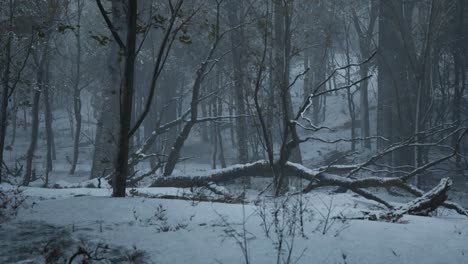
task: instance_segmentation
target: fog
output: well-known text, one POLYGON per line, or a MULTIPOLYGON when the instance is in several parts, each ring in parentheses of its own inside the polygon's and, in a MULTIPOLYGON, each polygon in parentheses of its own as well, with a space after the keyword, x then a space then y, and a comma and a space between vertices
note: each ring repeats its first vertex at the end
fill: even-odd
POLYGON ((463 0, 357 0, 0 0, 0 263, 412 263, 468 263, 468 88, 468 2, 463 0))

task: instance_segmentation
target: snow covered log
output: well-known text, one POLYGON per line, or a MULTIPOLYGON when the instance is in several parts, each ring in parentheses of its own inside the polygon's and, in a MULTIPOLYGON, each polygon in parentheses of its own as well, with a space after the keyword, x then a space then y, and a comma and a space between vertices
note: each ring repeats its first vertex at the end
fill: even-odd
POLYGON ((404 205, 394 212, 401 215, 405 214, 420 215, 428 215, 428 214, 444 204, 448 198, 447 192, 448 192, 452 184, 452 180, 448 178, 443 178, 438 185, 420 197, 417 198, 404 205))
MULTIPOLYGON (((308 180, 315 183, 317 187, 334 186, 344 187, 348 189, 380 187, 399 187, 407 190, 414 194, 416 193, 405 186, 406 184, 399 178, 391 178, 371 177, 360 179, 352 179, 330 173, 337 173, 349 171, 357 167, 355 165, 349 166, 328 166, 315 169, 311 169, 299 164, 288 162, 285 166, 285 172, 288 176, 297 177, 308 180)), ((235 165, 224 169, 214 170, 201 175, 171 176, 161 177, 155 180, 151 186, 154 187, 176 187, 181 188, 198 187, 202 187, 212 182, 217 184, 228 182, 245 177, 272 177, 272 170, 268 161, 262 160, 257 162, 241 165, 235 165)))
MULTIPOLYGON (((405 178, 395 177, 390 178, 378 177, 367 177, 358 179, 345 177, 337 174, 350 171, 360 165, 341 165, 321 167, 316 169, 311 169, 299 164, 289 162, 285 164, 284 172, 289 176, 298 177, 310 181, 310 184, 302 192, 307 192, 320 187, 334 186, 353 191, 364 198, 378 202, 393 210, 393 206, 389 203, 364 189, 371 188, 386 188, 393 187, 401 189, 419 198, 413 201, 411 205, 407 205, 408 213, 416 214, 417 211, 422 214, 427 213, 442 205, 447 208, 452 209, 463 215, 468 216, 468 211, 456 203, 447 202, 447 192, 452 183, 450 179, 446 178, 441 181, 434 189, 427 193, 407 183, 405 178)), ((245 177, 273 177, 272 170, 268 161, 263 160, 252 163, 241 165, 236 165, 223 169, 210 171, 202 175, 172 176, 158 178, 153 182, 152 187, 172 187, 179 188, 206 187, 212 184, 219 184, 228 182, 245 177)))
POLYGON ((392 222, 397 222, 406 214, 423 216, 427 216, 445 203, 448 198, 447 192, 448 192, 452 184, 451 179, 445 178, 440 181, 440 183, 435 187, 421 196, 405 204, 394 210, 377 215, 364 212, 365 216, 356 219, 366 219, 375 221, 382 220, 392 222))
POLYGON ((150 187, 174 187, 179 188, 202 187, 208 186, 211 182, 217 184, 227 182, 244 177, 256 176, 269 177, 271 176, 271 170, 267 161, 262 161, 264 160, 253 163, 241 165, 236 165, 223 169, 211 171, 204 175, 173 176, 166 176, 156 179, 150 187))
MULTIPOLYGON (((449 209, 454 210, 458 213, 462 215, 464 215, 468 217, 468 210, 467 210, 458 204, 453 202, 447 201, 445 201, 443 205, 445 208, 449 209)), ((406 185, 407 189, 406 190, 418 197, 425 195, 423 194, 425 193, 421 190, 411 185, 406 185)))
POLYGON ((385 212, 377 214, 366 211, 363 211, 363 216, 349 218, 341 216, 334 217, 337 219, 346 220, 364 220, 379 221, 398 222, 405 214, 423 216, 427 216, 441 206, 450 207, 445 204, 450 204, 455 207, 449 208, 455 210, 462 215, 468 216, 465 209, 461 208, 459 205, 445 201, 449 198, 447 194, 452 184, 452 180, 449 178, 445 178, 440 181, 438 185, 429 191, 423 194, 419 197, 395 209, 385 212))
MULTIPOLYGON (((228 182, 245 177, 273 177, 272 170, 268 161, 264 160, 261 160, 256 162, 247 164, 231 166, 225 169, 213 170, 201 175, 171 176, 160 177, 153 182, 152 187, 176 187, 181 188, 198 187, 202 187, 206 186, 210 183, 216 183, 216 184, 228 182)), ((349 171, 357 166, 333 166, 321 167, 315 170, 312 170, 298 164, 288 162, 285 167, 285 173, 289 176, 293 176, 302 178, 311 181, 316 179, 316 177, 325 172, 332 172, 349 171)))

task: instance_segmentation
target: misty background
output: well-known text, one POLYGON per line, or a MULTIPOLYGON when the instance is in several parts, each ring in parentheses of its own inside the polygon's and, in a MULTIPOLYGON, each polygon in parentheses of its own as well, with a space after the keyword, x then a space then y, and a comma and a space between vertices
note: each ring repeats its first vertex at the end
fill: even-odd
MULTIPOLYGON (((321 193, 328 198, 346 194, 378 204, 383 213, 377 213, 375 219, 396 222, 404 215, 440 215, 440 207, 468 217, 468 196, 468 2, 464 0, 427 0, 411 1, 389 0, 106 0, 0 0, 0 180, 4 208, 20 210, 9 197, 17 195, 49 197, 61 189, 89 190, 104 189, 110 192, 87 194, 93 196, 134 197, 154 187, 153 198, 258 205, 261 197, 274 199, 274 208, 282 208, 275 200, 292 197, 321 193), (189 191, 189 197, 168 191, 173 189, 189 191)), ((251 263, 244 223, 243 234, 235 235, 242 250, 243 262, 251 263)), ((326 202, 314 201, 328 210, 327 224, 332 211, 326 202)), ((276 263, 294 263, 283 253, 276 263)), ((337 254, 339 263, 347 263, 345 254, 337 254)), ((454 258, 445 263, 461 263, 465 260, 454 258)), ((336 200, 345 202, 351 199, 347 196, 336 200)), ((301 232, 305 237, 301 213, 301 232)))

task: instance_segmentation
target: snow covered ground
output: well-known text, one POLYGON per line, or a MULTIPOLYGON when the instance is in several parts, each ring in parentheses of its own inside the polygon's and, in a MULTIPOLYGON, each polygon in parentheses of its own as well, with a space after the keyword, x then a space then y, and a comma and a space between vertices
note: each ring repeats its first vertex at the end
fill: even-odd
MULTIPOLYGON (((434 217, 405 216, 397 223, 362 220, 340 220, 333 217, 346 218, 360 217, 365 212, 381 212, 382 208, 376 204, 348 193, 332 194, 327 190, 315 191, 307 195, 289 197, 287 203, 267 197, 258 198, 249 191, 249 203, 245 205, 153 198, 158 195, 194 195, 193 191, 171 188, 138 188, 130 190, 128 198, 110 198, 111 192, 108 185, 102 184, 102 189, 88 187, 97 186, 97 180, 88 180, 91 165, 92 147, 89 138, 94 138, 94 120, 88 106, 83 128, 87 136, 82 139, 77 174, 68 175, 70 167, 69 160, 72 154, 72 144, 67 114, 57 111, 54 115, 57 155, 49 186, 57 188, 39 188, 44 184, 41 179, 22 189, 28 206, 20 209, 17 216, 7 223, 0 223, 0 263, 66 263, 79 248, 103 260, 94 263, 246 263, 246 257, 252 263, 322 263, 339 264, 417 263, 468 264, 468 220, 441 208, 434 217)), ((344 126, 350 119, 344 93, 327 97, 326 119, 322 125, 337 128, 335 132, 321 131, 313 135, 328 140, 350 137, 350 131, 344 126)), ((175 174, 182 175, 202 174, 210 170, 211 150, 200 142, 195 128, 183 151, 183 157, 194 157, 178 164, 175 174)), ((331 145, 320 142, 311 141, 300 145, 305 165, 312 168, 321 163, 334 151, 348 151, 351 143, 345 142, 331 145)), ((17 160, 21 161, 29 143, 29 132, 18 129, 16 143, 6 152, 6 163, 13 169, 17 160)), ((44 167, 45 139, 41 136, 35 158, 35 168, 39 177, 43 175, 44 167)), ((302 101, 302 79, 293 88, 293 101, 296 108, 302 101)), ((370 107, 376 106, 375 79, 371 80, 370 87, 370 107)), ((460 193, 449 198, 467 207, 468 195, 460 193)), ((233 148, 225 147, 228 165, 235 164, 235 152, 233 148)), ((405 202, 408 197, 394 197, 385 192, 378 193, 388 201, 405 202)), ((361 153, 355 157, 356 163, 370 153, 361 153)), ((0 190, 10 190, 13 186, 2 184, 0 190)), ((21 182, 21 177, 16 177, 11 182, 21 182)), ((354 100, 358 106, 359 97, 355 96, 354 100)), ((371 134, 375 134, 375 125, 371 130, 371 134)), ((309 136, 303 130, 301 136, 309 136)), ((146 164, 139 168, 144 172, 146 164)), ((460 190, 467 188, 457 185, 460 190)), ((225 138, 226 146, 229 140, 225 138)))
MULTIPOLYGON (((363 220, 334 220, 335 215, 349 218, 362 215, 361 211, 381 210, 376 204, 347 193, 330 195, 324 191, 302 196, 291 196, 284 207, 281 200, 276 201, 267 197, 264 202, 253 202, 246 205, 147 198, 143 194, 181 194, 189 190, 146 188, 132 190, 133 197, 123 198, 109 198, 111 189, 49 189, 29 187, 24 189, 23 194, 30 197, 27 202, 31 206, 22 209, 14 220, 0 226, 0 263, 45 263, 46 248, 59 238, 64 247, 63 254, 69 257, 81 246, 92 253, 100 245, 108 245, 109 250, 115 250, 109 256, 123 255, 122 259, 104 260, 101 263, 245 263, 242 247, 245 239, 249 263, 277 263, 278 253, 283 263, 290 257, 292 263, 422 263, 459 264, 468 263, 468 219, 460 217, 446 210, 439 210, 436 217, 405 216, 399 223, 392 223, 363 220), (142 261, 131 262, 132 252, 140 252, 142 261), (302 236, 299 214, 303 211, 304 231, 302 236), (276 228, 273 215, 276 210, 278 215, 276 228), (301 199, 303 203, 302 210, 298 210, 301 199), (268 237, 264 228, 270 228, 268 237), (282 251, 278 252, 280 240, 282 251)), ((1 188, 7 189, 12 187, 2 184, 1 188)))

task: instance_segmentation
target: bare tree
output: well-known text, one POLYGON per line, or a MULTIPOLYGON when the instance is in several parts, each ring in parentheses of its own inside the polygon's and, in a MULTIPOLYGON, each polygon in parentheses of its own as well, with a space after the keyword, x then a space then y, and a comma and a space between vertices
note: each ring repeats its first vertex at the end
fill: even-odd
MULTIPOLYGON (((369 16, 367 26, 363 27, 360 17, 354 8, 352 10, 353 25, 358 35, 359 41, 360 59, 363 60, 371 55, 373 37, 375 25, 378 17, 378 4, 376 0, 370 0, 370 8, 368 8, 367 12, 369 16)), ((360 94, 360 122, 361 136, 366 138, 370 136, 370 129, 369 106, 368 92, 369 84, 367 80, 360 84, 359 90, 360 94)), ((362 79, 369 74, 370 68, 368 64, 363 64, 358 71, 362 79)), ((371 147, 371 140, 365 140, 362 147, 370 149, 371 147)))
MULTIPOLYGON (((246 113, 245 99, 246 81, 246 73, 244 67, 246 63, 245 60, 245 50, 246 41, 244 35, 244 27, 238 25, 244 24, 240 17, 243 12, 243 0, 228 0, 226 6, 229 23, 230 27, 234 29, 230 31, 230 40, 232 52, 231 51, 234 74, 234 100, 236 108, 236 115, 245 115, 246 113)), ((249 161, 248 144, 247 146, 248 130, 247 123, 245 118, 238 118, 236 121, 236 139, 238 150, 238 163, 245 163, 249 161)))
MULTIPOLYGON (((6 135, 8 125, 9 111, 9 105, 12 95, 16 95, 16 89, 21 79, 23 71, 26 67, 31 51, 31 49, 34 39, 32 35, 30 36, 30 40, 26 47, 26 51, 22 61, 15 73, 12 69, 13 60, 12 47, 13 38, 15 33, 14 27, 15 13, 15 5, 13 0, 8 0, 8 14, 6 38, 2 61, 2 67, 0 67, 3 71, 1 74, 1 83, 2 91, 1 89, 0 114, 0 184, 2 181, 3 173, 4 155, 6 135)), ((11 114, 13 117, 13 130, 12 143, 9 145, 13 145, 16 131, 16 111, 17 101, 15 97, 15 106, 11 114)))
POLYGON ((172 147, 167 159, 164 169, 164 176, 168 176, 171 175, 179 158, 180 151, 189 135, 191 130, 196 123, 199 122, 198 117, 198 105, 200 101, 200 93, 202 84, 206 76, 208 75, 215 65, 211 62, 219 43, 224 35, 230 31, 226 31, 221 34, 217 35, 213 43, 205 60, 201 64, 198 69, 196 73, 196 77, 194 83, 192 87, 192 96, 190 106, 190 114, 189 121, 185 123, 185 124, 178 136, 172 147))
POLYGON ((82 87, 80 87, 81 71, 82 50, 81 43, 81 20, 83 9, 84 2, 81 0, 76 1, 77 8, 76 21, 76 27, 73 32, 76 39, 76 68, 75 79, 73 87, 73 108, 76 126, 75 127, 74 137, 73 154, 72 163, 70 171, 70 174, 74 175, 76 168, 77 164, 79 155, 79 146, 81 134, 82 120, 81 107, 82 109, 81 94, 82 87))
POLYGON ((37 70, 36 85, 32 90, 32 94, 33 98, 31 114, 32 116, 31 141, 27 152, 26 159, 26 167, 24 176, 23 181, 23 185, 26 186, 30 183, 33 172, 33 164, 34 155, 37 145, 39 129, 39 110, 40 99, 44 83, 44 78, 45 66, 47 58, 46 58, 48 51, 48 36, 45 41, 43 49, 42 54, 34 54, 36 63, 37 70))

